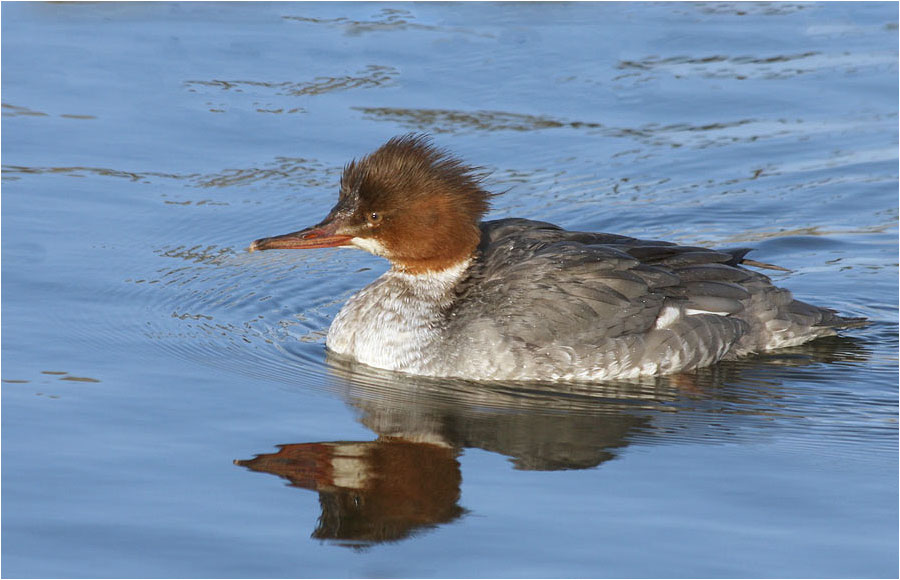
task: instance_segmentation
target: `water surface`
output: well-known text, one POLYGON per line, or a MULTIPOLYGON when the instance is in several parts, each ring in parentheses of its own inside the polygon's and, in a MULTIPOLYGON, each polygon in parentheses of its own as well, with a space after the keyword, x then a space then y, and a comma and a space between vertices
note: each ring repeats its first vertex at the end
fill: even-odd
POLYGON ((897 338, 897 9, 891 3, 633 4, 140 3, 2 4, 2 463, 2 574, 6 577, 606 577, 896 577, 898 571, 897 338), (485 384, 405 378, 328 359, 323 334, 344 300, 387 268, 383 260, 355 251, 246 253, 250 240, 315 224, 333 204, 342 165, 409 130, 428 132, 442 145, 491 171, 495 217, 522 216, 582 229, 717 246, 754 246, 756 259, 790 268, 773 276, 800 298, 872 320, 871 326, 808 345, 641 384, 485 384))

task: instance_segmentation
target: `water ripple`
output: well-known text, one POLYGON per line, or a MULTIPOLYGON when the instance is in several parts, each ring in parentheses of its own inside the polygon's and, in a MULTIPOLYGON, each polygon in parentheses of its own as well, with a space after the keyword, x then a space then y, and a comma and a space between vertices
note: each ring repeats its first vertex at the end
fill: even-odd
POLYGON ((449 27, 425 24, 414 22, 415 17, 411 11, 395 8, 383 8, 370 20, 355 19, 344 17, 328 18, 292 15, 281 16, 285 20, 304 23, 337 27, 342 28, 346 35, 353 36, 376 32, 399 32, 411 30, 419 31, 453 33, 458 34, 468 34, 485 37, 493 37, 492 34, 474 31, 459 27, 449 27))
MULTIPOLYGON (((340 167, 327 167, 312 158, 277 156, 270 161, 256 166, 240 168, 228 168, 212 173, 176 173, 157 171, 135 171, 103 167, 65 166, 43 167, 12 165, 2 165, 3 179, 16 178, 26 175, 60 175, 78 178, 89 176, 109 177, 144 183, 153 183, 162 180, 171 180, 184 182, 186 186, 205 189, 215 188, 242 187, 257 183, 270 183, 284 188, 315 187, 333 184, 340 172, 340 167)), ((199 200, 183 202, 171 200, 165 203, 189 205, 193 203, 202 205, 199 200)), ((204 203, 214 203, 208 200, 204 203)))
POLYGON ((789 78, 834 69, 843 69, 844 73, 855 72, 862 67, 896 66, 896 56, 889 53, 874 53, 862 54, 856 53, 826 54, 816 51, 808 51, 804 53, 769 56, 765 57, 747 56, 712 55, 696 57, 682 55, 666 57, 650 56, 637 60, 624 60, 619 62, 615 68, 625 72, 613 80, 621 80, 630 77, 640 79, 641 75, 656 71, 665 72, 679 79, 693 77, 713 79, 726 79, 746 80, 752 78, 772 80, 789 78))
POLYGON ((208 80, 187 80, 182 83, 191 93, 202 89, 215 89, 221 91, 246 92, 270 94, 281 96, 311 96, 340 91, 388 86, 397 78, 399 72, 395 67, 378 65, 369 65, 357 73, 348 75, 316 77, 310 81, 275 81, 229 80, 214 79, 208 80))

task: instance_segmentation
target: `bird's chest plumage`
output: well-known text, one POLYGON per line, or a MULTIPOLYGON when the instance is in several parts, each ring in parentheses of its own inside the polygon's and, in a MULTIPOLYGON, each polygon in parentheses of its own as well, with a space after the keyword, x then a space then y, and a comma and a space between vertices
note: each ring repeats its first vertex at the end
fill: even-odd
POLYGON ((432 346, 440 340, 444 314, 453 297, 453 287, 465 271, 467 263, 440 273, 415 276, 391 270, 352 297, 338 314, 328 331, 327 346, 332 352, 352 357, 358 361, 379 368, 412 372, 422 372, 436 353, 432 346))

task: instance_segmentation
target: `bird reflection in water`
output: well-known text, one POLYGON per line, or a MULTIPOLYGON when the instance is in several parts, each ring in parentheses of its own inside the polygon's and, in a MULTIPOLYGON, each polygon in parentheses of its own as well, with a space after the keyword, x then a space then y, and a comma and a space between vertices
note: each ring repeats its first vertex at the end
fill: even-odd
POLYGON ((359 413, 361 423, 379 435, 377 440, 282 444, 276 453, 261 454, 252 459, 234 461, 239 466, 284 477, 290 485, 318 492, 322 512, 312 537, 355 547, 399 540, 457 519, 467 512, 460 504, 462 475, 458 458, 466 447, 504 454, 519 470, 557 470, 593 468, 613 458, 625 445, 659 443, 675 440, 720 441, 752 436, 755 428, 770 429, 773 417, 784 416, 783 398, 793 394, 786 367, 802 367, 806 386, 821 374, 833 375, 836 367, 829 364, 865 361, 869 353, 859 340, 836 336, 757 359, 720 364, 697 371, 635 383, 575 384, 490 384, 409 377, 375 369, 330 355, 335 390, 359 413))
POLYGON ((294 486, 318 491, 322 513, 312 537, 365 544, 403 539, 419 529, 452 521, 465 512, 459 505, 461 477, 458 459, 459 449, 443 445, 386 438, 368 442, 329 442, 281 445, 277 453, 257 455, 254 459, 235 461, 238 465, 284 477, 294 486))

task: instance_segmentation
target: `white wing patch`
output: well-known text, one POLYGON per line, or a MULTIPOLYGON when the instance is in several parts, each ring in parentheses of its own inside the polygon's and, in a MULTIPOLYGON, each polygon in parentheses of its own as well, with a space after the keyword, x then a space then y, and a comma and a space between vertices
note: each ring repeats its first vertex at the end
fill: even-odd
POLYGON ((663 329, 668 327, 681 318, 681 310, 675 306, 667 305, 661 311, 655 323, 655 329, 663 329))
POLYGON ((730 314, 729 312, 714 311, 695 309, 691 308, 687 308, 683 311, 685 315, 689 316, 701 314, 710 314, 720 316, 726 316, 730 314))

